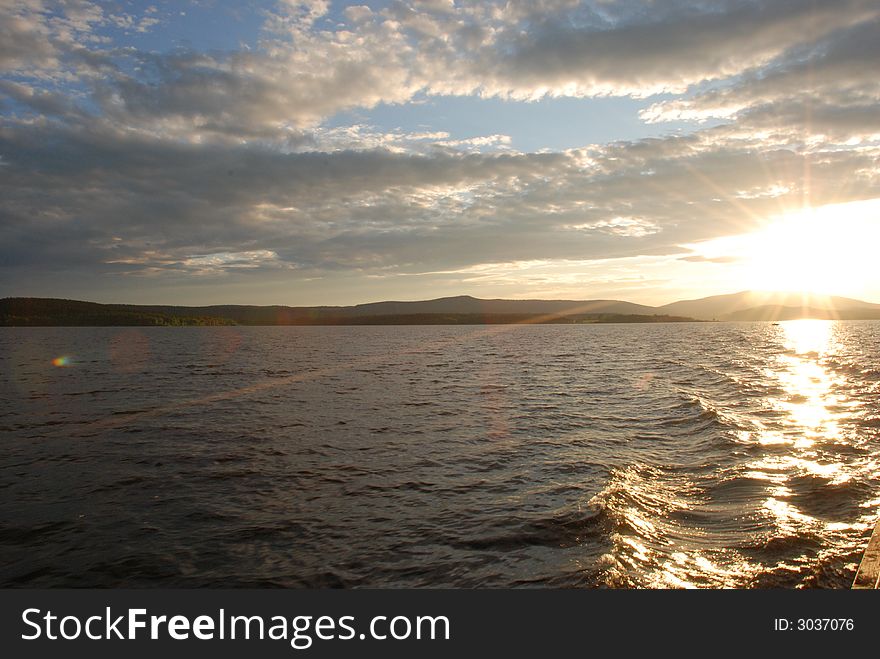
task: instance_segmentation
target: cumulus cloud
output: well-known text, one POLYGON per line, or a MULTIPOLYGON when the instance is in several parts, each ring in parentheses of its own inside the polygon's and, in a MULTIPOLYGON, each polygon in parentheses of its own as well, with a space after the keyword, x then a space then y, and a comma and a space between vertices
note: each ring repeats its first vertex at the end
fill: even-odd
POLYGON ((147 7, 140 16, 109 11, 96 2, 85 0, 1 0, 0 5, 0 70, 20 75, 64 81, 92 73, 88 70, 100 63, 106 63, 103 50, 113 50, 109 38, 98 33, 101 27, 111 26, 137 32, 146 32, 160 23, 155 6, 147 7))
MULTIPOLYGON (((657 4, 556 1, 487 3, 395 2, 376 12, 364 6, 347 7, 335 29, 318 28, 316 22, 330 10, 328 2, 282 2, 268 15, 260 42, 247 50, 149 52, 95 42, 94 28, 108 23, 133 28, 159 20, 150 12, 142 16, 110 15, 85 0, 63 4, 64 11, 56 14, 38 0, 7 11, 0 61, 13 68, 58 66, 66 59, 81 75, 99 64, 85 61, 89 54, 102 59, 103 75, 90 86, 90 94, 106 116, 122 125, 201 139, 231 135, 251 139, 316 125, 339 110, 410 101, 417 93, 448 95, 478 94, 530 100, 544 96, 650 95, 662 92, 683 92, 692 85, 752 73, 833 33, 877 18, 880 8, 869 0, 780 0, 769 3, 741 0, 707 3, 694 0, 657 4)), ((655 108, 645 116, 650 119, 712 114, 698 104, 655 108)), ((741 106, 720 103, 729 114, 741 106)))
POLYGON ((7 267, 43 269, 87 268, 107 273, 157 269, 226 271, 252 257, 254 269, 292 267, 302 270, 363 272, 391 268, 403 271, 424 271, 482 263, 536 259, 591 259, 682 252, 681 245, 749 230, 784 204, 799 203, 805 189, 804 168, 810 168, 809 192, 817 205, 841 199, 880 197, 880 177, 875 163, 879 151, 804 153, 783 149, 756 153, 750 146, 702 135, 541 154, 445 152, 418 155, 382 150, 286 153, 260 146, 166 142, 104 130, 22 125, 0 130, 0 147, 5 164, 0 197, 2 260, 7 267), (772 194, 741 195, 741 190, 772 189, 772 194))
POLYGON ((880 6, 868 0, 611 2, 561 0, 455 3, 439 0, 391 3, 379 9, 356 5, 335 12, 324 0, 282 2, 265 12, 260 37, 247 48, 149 50, 129 45, 119 34, 138 33, 170 18, 155 8, 125 15, 84 0, 28 2, 0 4, 0 108, 0 268, 16 278, 39 272, 79 276, 148 276, 173 280, 256 278, 268 272, 310 279, 333 273, 379 276, 433 272, 478 272, 488 264, 575 262, 662 254, 689 264, 707 260, 681 246, 752 229, 781 208, 880 197, 878 84, 872 66, 880 56, 880 6), (508 134, 454 135, 444 128, 379 128, 358 117, 342 124, 327 121, 341 111, 421 101, 432 95, 479 95, 531 100, 549 96, 651 95, 661 93, 641 115, 647 121, 714 119, 713 124, 681 134, 537 153, 517 153, 508 134))
POLYGON ((852 25, 878 14, 877 4, 864 2, 809 2, 784 0, 777 2, 670 3, 666 8, 655 5, 607 25, 590 22, 580 25, 552 18, 546 19, 524 34, 506 36, 492 66, 495 88, 515 95, 548 93, 555 94, 628 94, 644 96, 662 92, 682 92, 695 83, 725 78, 755 69, 808 40, 815 39, 837 28, 852 25))
POLYGON ((703 120, 713 118, 736 119, 742 127, 756 133, 769 131, 779 134, 787 132, 797 139, 807 138, 840 142, 862 138, 873 139, 880 134, 880 82, 874 72, 880 53, 880 21, 875 18, 834 30, 823 37, 792 50, 766 67, 734 78, 729 84, 684 98, 663 101, 652 105, 641 113, 644 119, 653 122, 688 119, 703 120))

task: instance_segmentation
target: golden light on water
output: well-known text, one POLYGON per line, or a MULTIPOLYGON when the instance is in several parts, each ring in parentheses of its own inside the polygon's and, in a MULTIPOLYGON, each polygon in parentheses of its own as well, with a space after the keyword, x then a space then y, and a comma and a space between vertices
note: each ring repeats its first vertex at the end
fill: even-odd
POLYGON ((813 320, 799 320, 782 323, 784 345, 789 352, 779 356, 779 369, 774 374, 788 396, 776 401, 777 407, 788 414, 785 424, 792 431, 802 436, 796 445, 805 448, 811 446, 817 440, 827 441, 839 438, 838 414, 833 411, 841 402, 834 392, 839 380, 823 365, 821 358, 831 348, 833 321, 813 320))
POLYGON ((814 518, 803 513, 790 503, 784 500, 771 497, 765 502, 764 507, 775 518, 777 526, 780 530, 788 534, 795 535, 800 527, 812 525, 817 521, 814 518))
POLYGON ((755 438, 761 445, 789 444, 798 449, 809 449, 816 441, 838 440, 841 433, 838 423, 840 416, 839 408, 846 406, 836 392, 840 383, 839 378, 823 365, 821 357, 834 347, 833 331, 835 322, 826 320, 792 320, 780 324, 783 349, 772 368, 768 368, 765 375, 781 387, 785 395, 768 400, 770 406, 783 414, 779 427, 770 428, 764 427, 755 432, 755 438))
MULTIPOLYGON (((755 511, 761 520, 765 539, 800 536, 806 533, 853 534, 866 524, 861 521, 828 519, 803 506, 799 499, 803 479, 817 479, 814 487, 837 486, 854 478, 853 466, 841 460, 839 452, 829 447, 848 440, 841 427, 853 403, 847 399, 843 380, 828 365, 829 356, 839 349, 837 321, 797 320, 766 326, 779 350, 764 372, 768 384, 774 385, 774 393, 766 398, 766 415, 752 419, 757 428, 737 432, 741 441, 760 445, 766 450, 747 465, 746 477, 765 483, 763 499, 758 501, 755 511)), ((663 567, 666 584, 675 587, 692 587, 695 574, 711 583, 741 584, 762 567, 734 553, 718 552, 699 561, 699 552, 692 552, 663 567)), ((797 565, 810 563, 816 559, 807 554, 791 562, 787 569, 798 569, 797 565)))
POLYGON ((755 433, 757 441, 763 445, 790 444, 799 449, 809 448, 818 440, 836 439, 841 435, 838 424, 839 412, 833 411, 844 405, 835 392, 840 380, 822 364, 821 357, 833 347, 833 333, 834 321, 816 320, 797 320, 780 323, 783 352, 778 355, 775 366, 767 370, 766 375, 783 389, 785 395, 769 400, 771 406, 784 414, 781 420, 781 428, 762 428, 755 433))
MULTIPOLYGON (((826 489, 833 495, 861 477, 865 465, 849 459, 844 445, 854 441, 848 421, 859 402, 850 396, 848 383, 834 367, 835 360, 846 351, 847 326, 835 320, 797 320, 764 325, 758 332, 767 340, 760 349, 746 348, 743 362, 732 360, 737 366, 755 359, 761 395, 748 404, 728 406, 724 413, 738 428, 732 434, 748 448, 749 457, 736 467, 722 469, 722 482, 732 490, 731 499, 706 495, 699 489, 670 483, 651 469, 631 469, 615 472, 616 487, 641 504, 629 506, 623 515, 625 532, 614 534, 614 553, 607 561, 619 575, 641 574, 644 585, 655 588, 739 587, 760 582, 764 574, 775 571, 807 574, 819 559, 809 543, 800 544, 799 538, 820 537, 837 551, 850 547, 854 537, 874 523, 870 515, 857 519, 837 515, 819 500, 826 489), (701 527, 681 521, 715 515, 734 515, 748 526, 747 539, 730 538, 716 544, 701 527), (772 558, 755 558, 747 549, 790 544, 793 548, 784 561, 774 564, 772 558), (653 507, 654 516, 647 515, 643 506, 653 507)), ((711 401, 700 401, 702 409, 712 409, 711 401)))
POLYGON ((811 444, 814 438, 821 437, 826 439, 837 438, 840 433, 835 415, 828 410, 840 403, 833 392, 836 380, 829 370, 822 365, 820 358, 830 347, 833 322, 820 320, 800 320, 782 323, 785 345, 793 354, 780 355, 781 368, 776 375, 789 396, 786 400, 780 401, 779 406, 789 413, 791 423, 803 432, 806 443, 811 444))
POLYGON ((792 350, 799 355, 807 353, 813 353, 820 355, 826 352, 830 347, 832 328, 832 321, 805 319, 780 323, 784 333, 784 344, 787 349, 792 350))
POLYGON ((823 358, 835 348, 835 321, 815 320, 798 320, 779 323, 783 352, 778 355, 777 366, 767 373, 782 387, 784 395, 770 401, 771 406, 783 414, 780 420, 781 430, 758 432, 758 439, 763 445, 791 444, 791 452, 784 455, 767 455, 750 466, 758 473, 762 473, 774 483, 763 506, 764 511, 771 516, 777 529, 785 534, 796 534, 799 529, 820 524, 819 520, 801 511, 788 498, 793 494, 787 484, 792 475, 804 475, 825 479, 832 483, 842 483, 852 478, 843 464, 822 459, 821 444, 843 440, 839 425, 840 409, 847 407, 837 394, 839 380, 824 363, 823 358))

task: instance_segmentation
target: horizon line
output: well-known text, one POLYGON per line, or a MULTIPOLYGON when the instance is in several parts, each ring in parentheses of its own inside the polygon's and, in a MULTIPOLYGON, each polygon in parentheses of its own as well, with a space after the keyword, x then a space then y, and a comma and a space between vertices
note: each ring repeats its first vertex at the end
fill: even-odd
POLYGON ((836 298, 880 306, 880 302, 836 294, 782 290, 743 289, 733 292, 717 293, 700 297, 682 298, 660 304, 650 304, 632 301, 622 298, 601 297, 591 298, 517 297, 481 297, 466 293, 427 298, 407 299, 373 299, 368 301, 345 304, 320 303, 316 304, 266 303, 261 304, 237 302, 225 302, 204 304, 156 302, 100 302, 88 299, 72 297, 53 297, 41 295, 8 295, 0 297, 0 301, 21 299, 56 300, 107 305, 187 307, 215 307, 230 306, 253 307, 276 307, 307 308, 311 307, 344 308, 386 303, 408 303, 429 302, 461 298, 468 298, 480 301, 543 302, 618 302, 652 308, 659 308, 685 302, 696 302, 721 297, 744 295, 750 294, 772 296, 798 296, 811 300, 836 298))

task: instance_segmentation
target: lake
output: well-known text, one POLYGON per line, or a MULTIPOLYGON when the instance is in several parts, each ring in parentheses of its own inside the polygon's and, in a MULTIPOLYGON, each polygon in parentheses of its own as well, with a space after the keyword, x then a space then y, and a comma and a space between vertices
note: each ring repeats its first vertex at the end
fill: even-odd
POLYGON ((849 587, 880 508, 880 322, 793 321, 781 323, 335 327, 0 328, 0 586, 219 587, 849 587))

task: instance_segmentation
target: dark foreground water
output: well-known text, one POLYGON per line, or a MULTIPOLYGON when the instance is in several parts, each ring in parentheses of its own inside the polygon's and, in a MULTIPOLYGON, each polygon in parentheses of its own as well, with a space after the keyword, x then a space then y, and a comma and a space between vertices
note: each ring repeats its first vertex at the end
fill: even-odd
POLYGON ((795 321, 786 323, 451 327, 0 328, 0 586, 373 586, 848 587, 880 508, 880 322, 795 321))

